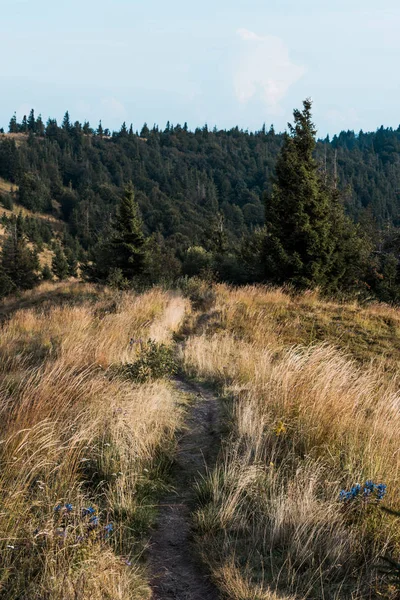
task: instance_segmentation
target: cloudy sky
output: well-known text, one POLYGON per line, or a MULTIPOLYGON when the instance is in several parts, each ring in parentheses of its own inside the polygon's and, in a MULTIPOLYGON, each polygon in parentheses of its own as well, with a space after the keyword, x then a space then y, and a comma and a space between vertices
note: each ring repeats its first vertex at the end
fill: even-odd
POLYGON ((206 122, 209 126, 228 127, 236 125, 254 130, 273 123, 278 130, 284 129, 293 109, 308 95, 314 100, 314 117, 321 136, 344 129, 373 130, 382 124, 397 127, 400 122, 400 3, 396 0, 208 0, 70 0, 66 2, 51 0, 0 0, 2 31, 0 38, 0 126, 6 126, 14 110, 20 119, 32 107, 46 118, 50 115, 60 119, 67 108, 73 120, 88 119, 95 126, 101 118, 105 127, 118 128, 124 120, 140 129, 143 123, 187 122, 193 128, 206 122))

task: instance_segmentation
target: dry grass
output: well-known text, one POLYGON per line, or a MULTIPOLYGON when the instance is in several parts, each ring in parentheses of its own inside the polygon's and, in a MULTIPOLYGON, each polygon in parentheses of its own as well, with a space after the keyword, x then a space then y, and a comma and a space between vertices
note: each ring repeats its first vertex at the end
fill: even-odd
POLYGON ((396 378, 390 375, 397 353, 399 317, 394 309, 381 305, 363 307, 324 302, 311 293, 295 298, 281 290, 269 291, 250 287, 235 291, 219 285, 216 308, 206 331, 189 339, 182 353, 188 372, 218 383, 230 400, 228 417, 231 424, 231 434, 218 466, 199 485, 200 508, 195 516, 202 552, 226 597, 241 600, 279 598, 304 598, 323 599, 395 597, 373 568, 380 553, 387 551, 398 554, 400 550, 399 521, 383 512, 373 503, 346 508, 338 499, 340 490, 368 479, 388 484, 385 504, 399 511, 400 445, 400 400, 396 378), (360 339, 335 335, 334 316, 370 344, 360 353, 360 339), (386 356, 375 356, 384 340, 388 349, 386 356), (318 336, 310 335, 311 322, 318 336))
POLYGON ((139 296, 129 293, 117 294, 108 290, 80 284, 66 283, 58 285, 47 284, 21 297, 3 302, 3 313, 6 317, 0 340, 0 498, 0 545, 1 551, 0 596, 9 599, 37 599, 62 600, 147 598, 151 596, 139 560, 148 526, 152 519, 155 494, 163 484, 165 468, 174 449, 174 434, 181 423, 183 407, 167 381, 150 382, 139 386, 114 375, 113 366, 131 360, 136 351, 130 339, 153 337, 168 344, 188 305, 179 297, 156 289, 139 296), (90 515, 84 516, 81 510, 90 506, 95 509, 100 522, 95 527, 89 523, 90 515), (105 529, 111 523, 113 531, 105 529))

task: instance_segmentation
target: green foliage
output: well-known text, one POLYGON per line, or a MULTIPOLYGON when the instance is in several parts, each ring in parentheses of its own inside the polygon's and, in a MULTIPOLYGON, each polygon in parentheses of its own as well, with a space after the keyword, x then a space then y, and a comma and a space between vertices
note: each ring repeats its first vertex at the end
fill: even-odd
POLYGON ((301 288, 319 287, 324 290, 335 292, 342 288, 349 289, 358 285, 364 274, 363 254, 368 245, 361 238, 349 218, 345 216, 343 204, 335 182, 330 185, 318 170, 318 165, 315 159, 315 130, 311 115, 311 100, 305 100, 303 111, 294 110, 294 126, 290 125, 277 161, 276 170, 271 197, 265 196, 266 206, 266 235, 263 253, 266 279, 278 284, 289 283, 301 288))
POLYGON ((19 180, 19 187, 18 198, 20 203, 27 208, 34 211, 51 211, 51 203, 50 192, 44 181, 38 175, 31 172, 25 172, 19 180))
POLYGON ((139 208, 134 198, 133 186, 130 183, 125 190, 114 221, 110 240, 109 244, 110 248, 110 258, 111 268, 120 269, 124 278, 130 280, 142 273, 144 268, 145 252, 145 240, 143 230, 143 224, 139 212, 139 208))
POLYGON ((69 266, 63 250, 59 242, 56 242, 54 249, 54 254, 52 260, 52 270, 54 274, 59 280, 63 280, 67 278, 69 274, 69 266))
POLYGON ((46 264, 43 266, 42 273, 42 277, 43 281, 52 281, 53 278, 51 269, 50 268, 48 264, 46 264))
POLYGON ((329 211, 330 205, 328 192, 321 186, 317 169, 317 164, 313 155, 315 148, 315 128, 312 122, 311 111, 311 101, 305 100, 303 111, 294 110, 295 126, 289 125, 290 133, 286 135, 282 149, 277 162, 272 194, 266 205, 266 214, 267 234, 265 244, 265 272, 267 279, 279 283, 289 281, 300 287, 311 287, 325 284, 332 243, 330 236, 329 211))
MULTIPOLYGON (((1 265, 3 272, 3 289, 9 288, 8 282, 12 282, 12 287, 23 290, 32 288, 38 283, 39 279, 37 273, 39 267, 37 255, 27 247, 23 227, 23 219, 21 214, 16 218, 11 219, 9 227, 9 233, 4 242, 1 254, 1 265)), ((13 290, 9 289, 7 293, 13 290)))
POLYGON ((201 311, 208 311, 214 306, 216 299, 216 293, 211 281, 197 277, 187 278, 189 277, 184 277, 178 280, 177 285, 181 292, 188 298, 189 298, 193 306, 194 310, 201 311))
MULTIPOLYGON (((218 279, 242 283, 262 280, 261 265, 268 274, 268 279, 280 283, 289 279, 299 286, 319 285, 329 292, 357 289, 359 293, 396 301, 400 293, 398 256, 398 249, 386 247, 383 232, 388 226, 397 231, 399 225, 400 153, 400 129, 380 129, 373 133, 342 132, 335 138, 316 141, 309 109, 295 112, 295 124, 286 136, 264 127, 254 132, 200 128, 190 132, 186 126, 168 124, 165 129, 143 127, 141 136, 125 123, 120 130, 112 134, 101 125, 95 130, 87 123, 73 122, 67 111, 60 127, 54 118, 45 123, 33 111, 19 123, 14 115, 10 123, 10 131, 20 136, 0 138, 0 176, 19 187, 15 198, 33 211, 60 212, 79 248, 74 249, 74 258, 65 251, 71 274, 75 272, 74 259, 84 262, 85 275, 94 281, 106 281, 112 269, 122 269, 124 280, 139 277, 149 283, 176 279, 184 262, 183 273, 191 275, 212 270, 218 279), (130 181, 134 182, 136 193, 133 219, 138 224, 138 206, 143 217, 143 235, 150 240, 147 253, 138 252, 134 261, 128 260, 130 241, 121 254, 111 247, 112 231, 118 247, 116 231, 111 225, 124 188, 130 181), (259 229, 264 221, 264 202, 268 227, 264 259, 260 260, 259 229), (373 220, 374 235, 365 234, 366 214, 373 220), (274 185, 270 180, 281 150, 274 185), (352 227, 353 220, 361 223, 357 230, 352 227), (343 206, 351 219, 344 219, 343 206), (194 248, 203 248, 206 254, 197 252, 194 248)), ((25 234, 39 249, 49 236, 35 226, 25 234)))
POLYGON ((199 246, 193 246, 189 247, 186 253, 182 268, 184 275, 191 276, 197 276, 202 274, 210 270, 212 263, 212 254, 206 251, 203 247, 199 246))
POLYGON ((138 358, 132 363, 124 365, 123 370, 123 374, 131 378, 136 382, 141 383, 152 380, 172 377, 177 371, 177 364, 174 355, 174 349, 162 343, 158 343, 150 339, 144 343, 140 340, 137 341, 133 340, 131 342, 132 346, 139 345, 139 351, 138 358))
POLYGON ((159 283, 169 285, 173 284, 179 276, 181 272, 181 264, 179 260, 175 255, 173 248, 167 244, 163 236, 159 233, 153 235, 147 240, 143 274, 143 279, 148 285, 159 283))
POLYGON ((0 201, 3 207, 8 210, 12 210, 13 208, 13 202, 12 198, 10 194, 1 194, 0 197, 0 201))

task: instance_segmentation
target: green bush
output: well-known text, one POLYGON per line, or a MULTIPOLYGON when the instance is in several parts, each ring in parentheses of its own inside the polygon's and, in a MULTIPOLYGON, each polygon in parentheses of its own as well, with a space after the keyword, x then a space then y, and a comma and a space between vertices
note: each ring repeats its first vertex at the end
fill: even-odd
POLYGON ((185 277, 178 280, 178 287, 185 296, 190 299, 194 310, 205 311, 209 310, 214 306, 216 299, 216 293, 211 281, 197 277, 189 278, 185 277))
POLYGON ((177 372, 177 365, 172 348, 162 343, 158 343, 150 338, 146 343, 140 342, 132 342, 140 344, 140 351, 137 359, 135 362, 124 365, 123 370, 124 374, 139 383, 141 383, 152 380, 171 377, 177 372))

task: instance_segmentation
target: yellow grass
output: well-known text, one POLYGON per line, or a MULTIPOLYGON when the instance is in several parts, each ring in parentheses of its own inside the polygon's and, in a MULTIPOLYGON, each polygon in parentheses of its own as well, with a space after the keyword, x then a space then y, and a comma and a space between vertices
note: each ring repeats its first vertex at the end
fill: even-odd
POLYGON ((182 403, 168 382, 160 381, 137 385, 114 374, 114 366, 134 359, 136 350, 129 339, 153 337, 169 344, 174 330, 178 328, 187 308, 186 301, 171 293, 154 290, 139 296, 132 293, 121 294, 88 285, 68 283, 57 285, 46 284, 20 298, 4 301, 2 309, 6 318, 0 339, 0 496, 2 500, 0 515, 0 595, 6 599, 43 598, 62 600, 150 598, 150 592, 137 557, 143 550, 144 534, 151 520, 155 493, 162 480, 163 460, 174 451, 174 435, 182 420, 182 403), (89 525, 89 516, 82 516, 82 508, 93 506, 100 521, 96 528, 89 525), (114 528, 108 540, 104 527, 111 523, 114 528), (73 508, 69 513, 64 505, 70 503, 73 508))
POLYGON ((202 503, 196 515, 198 535, 204 556, 221 588, 228 597, 240 600, 295 597, 315 599, 392 597, 389 587, 378 576, 373 567, 381 553, 390 552, 397 556, 400 551, 400 521, 386 514, 373 504, 346 509, 338 500, 340 490, 369 479, 388 484, 388 494, 383 503, 395 510, 400 510, 400 399, 396 376, 390 376, 397 353, 399 316, 393 308, 380 305, 365 307, 324 302, 313 293, 295 297, 280 290, 267 291, 257 287, 232 290, 224 286, 217 286, 217 301, 208 330, 200 335, 193 335, 185 345, 182 355, 188 372, 219 384, 228 399, 228 419, 232 433, 217 467, 199 485, 199 497, 202 503), (358 335, 371 342, 364 352, 360 352, 360 341, 334 335, 331 328, 336 315, 346 327, 359 328, 358 335), (319 328, 318 336, 309 336, 310 314, 319 328), (376 357, 374 353, 381 347, 383 338, 387 342, 388 355, 376 357))

